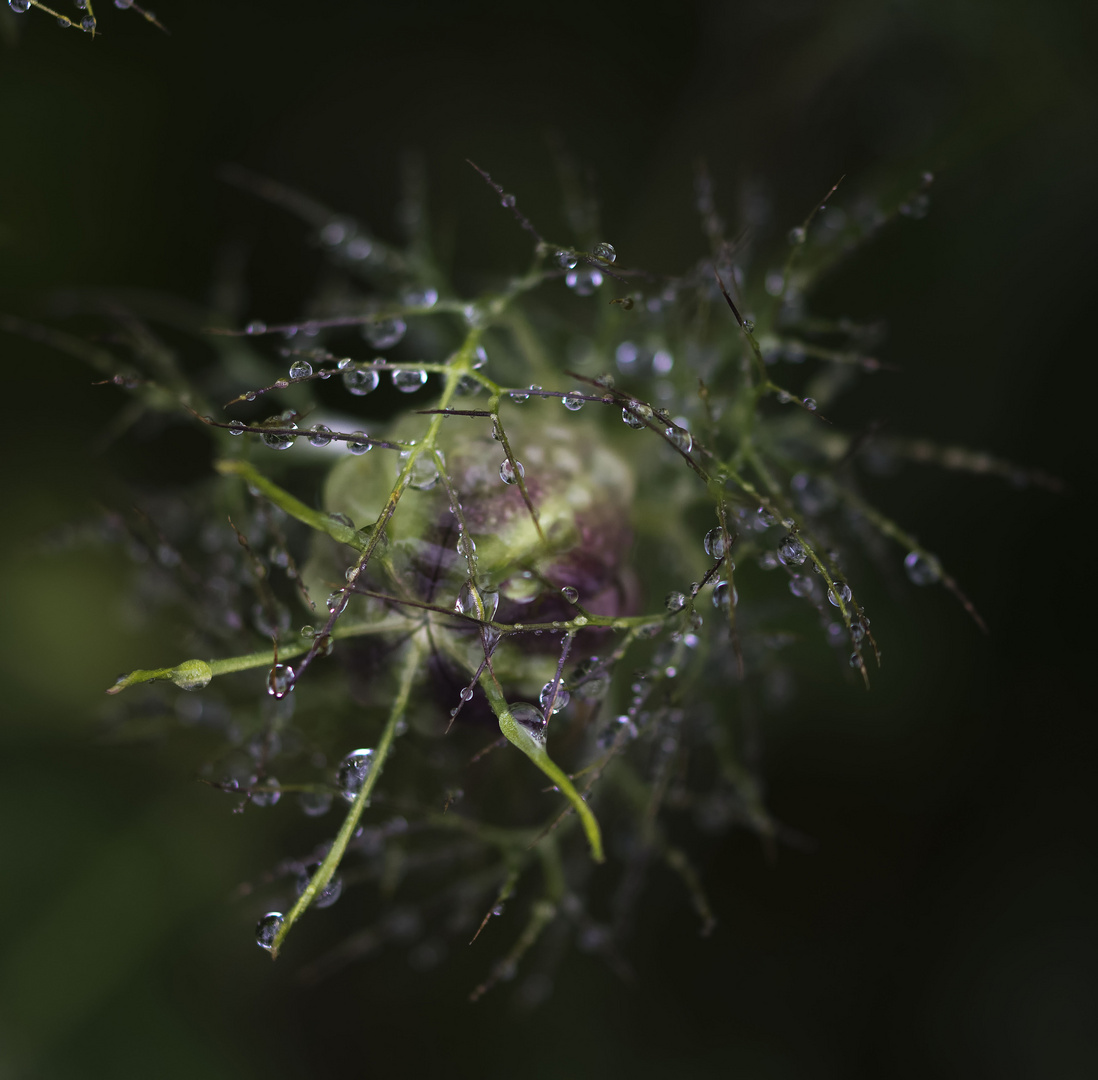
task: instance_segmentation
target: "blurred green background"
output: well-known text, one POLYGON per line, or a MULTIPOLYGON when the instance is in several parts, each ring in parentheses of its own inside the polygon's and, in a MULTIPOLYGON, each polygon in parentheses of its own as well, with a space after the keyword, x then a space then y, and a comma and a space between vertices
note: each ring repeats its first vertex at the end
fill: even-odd
POLYGON ((985 640, 944 593, 901 591, 872 612, 886 663, 870 695, 853 692, 824 664, 801 673, 797 699, 766 734, 765 774, 775 815, 816 842, 813 851, 783 850, 771 865, 752 836, 735 833, 702 849, 719 931, 703 942, 675 881, 655 878, 635 941, 632 985, 578 952, 565 961, 553 998, 532 1016, 513 1012, 504 987, 472 1007, 465 998, 491 958, 452 954, 440 969, 420 976, 395 951, 310 988, 294 978, 324 929, 306 925, 277 966, 253 945, 254 910, 230 894, 284 854, 263 814, 237 815, 193 778, 201 752, 186 740, 124 747, 101 740, 101 694, 119 670, 177 659, 172 626, 158 640, 128 629, 121 597, 127 566, 113 553, 44 550, 42 536, 112 496, 114 475, 173 483, 203 466, 161 440, 137 463, 92 450, 118 398, 74 361, 12 335, 0 338, 12 425, 4 468, 3 725, 0 729, 0 1077, 503 1076, 508 1077, 1091 1077, 1098 1074, 1094 723, 1090 678, 1093 565, 1082 497, 1092 489, 1093 253, 1098 245, 1095 18, 1092 5, 930 0, 517 6, 488 3, 290 4, 163 3, 170 38, 100 0, 100 39, 58 29, 46 15, 0 13, 0 310, 34 316, 57 289, 144 287, 204 303, 228 250, 248 251, 249 316, 293 317, 317 269, 302 229, 217 180, 220 165, 234 161, 289 183, 393 236, 403 154, 423 154, 439 229, 470 287, 523 265, 526 244, 465 163, 468 156, 496 175, 549 234, 565 238, 546 133, 555 131, 598 180, 606 235, 626 263, 675 272, 704 251, 691 197, 695 158, 707 158, 727 218, 763 196, 783 232, 843 173, 845 195, 903 192, 925 168, 937 173, 929 218, 890 229, 826 283, 818 309, 889 321, 884 357, 904 370, 867 381, 836 418, 983 449, 1065 478, 1065 497, 911 466, 875 495, 950 565, 993 629, 985 640))

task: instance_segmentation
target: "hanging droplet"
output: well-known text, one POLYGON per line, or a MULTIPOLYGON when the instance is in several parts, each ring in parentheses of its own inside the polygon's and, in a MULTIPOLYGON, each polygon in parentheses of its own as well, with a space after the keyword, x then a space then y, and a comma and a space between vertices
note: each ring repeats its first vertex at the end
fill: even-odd
POLYGON ((230 435, 237 436, 243 434, 247 427, 241 420, 234 420, 229 423, 228 428, 230 435))
MULTIPOLYGON (((258 945, 265 950, 272 950, 275 940, 285 921, 282 913, 276 911, 265 914, 258 922, 256 928, 256 940, 258 945)), ((16 0, 10 0, 14 7, 16 0)))
POLYGON ((796 246, 804 244, 806 240, 806 231, 802 226, 798 226, 791 229, 788 234, 788 241, 791 245, 796 246))
POLYGON ((554 715, 564 709, 570 703, 570 693, 559 684, 550 681, 545 684, 540 691, 539 700, 543 712, 549 712, 550 701, 552 698, 552 707, 551 714, 554 715))
POLYGON ((407 328, 404 320, 399 317, 392 317, 365 324, 362 329, 362 335, 375 349, 389 349, 399 343, 404 336, 407 328))
POLYGON ((323 447, 329 445, 332 440, 332 430, 325 425, 321 424, 316 424, 309 436, 309 443, 315 447, 323 447))
POLYGON ((805 575, 795 574, 790 578, 789 587, 792 594, 800 598, 811 599, 815 591, 815 580, 805 575))
POLYGON ((744 318, 742 325, 745 332, 752 333, 755 328, 755 323, 752 319, 744 318))
POLYGON ((785 565, 802 565, 807 558, 807 553, 798 538, 792 533, 783 538, 778 547, 777 554, 780 561, 785 565))
POLYGON ((529 733, 538 744, 545 745, 547 721, 543 713, 538 707, 526 702, 518 702, 509 705, 508 709, 516 722, 529 733))
POLYGON ((616 260, 616 250, 609 242, 599 242, 593 246, 592 253, 595 257, 608 263, 614 263, 616 260))
POLYGON ((565 279, 565 284, 579 296, 590 296, 603 283, 603 275, 599 270, 592 268, 571 269, 565 279))
POLYGON ((677 591, 673 591, 668 593, 665 599, 665 606, 668 612, 674 613, 680 611, 684 608, 686 601, 685 595, 677 591))
POLYGON ((379 384, 379 374, 377 370, 367 367, 344 367, 344 361, 341 360, 339 366, 343 369, 342 380, 346 389, 355 396, 363 396, 375 390, 379 384))
POLYGON ((393 386, 402 393, 413 393, 422 387, 427 382, 427 374, 424 370, 408 369, 395 369, 391 374, 393 386))
POLYGON ((348 602, 348 596, 341 590, 336 590, 329 594, 326 601, 326 608, 333 614, 340 615, 345 609, 348 602))
POLYGON ((295 436, 287 433, 282 433, 287 429, 296 430, 296 423, 288 422, 278 415, 263 422, 267 425, 276 426, 284 430, 281 432, 265 432, 262 436, 264 443, 269 447, 276 450, 284 450, 289 448, 294 444, 295 436))
POLYGON ((941 578, 941 566, 933 556, 926 556, 912 550, 905 558, 904 563, 907 576, 915 585, 924 586, 937 583, 941 578))
POLYGON ((352 437, 347 442, 347 449, 353 455, 361 455, 366 453, 372 448, 372 444, 365 432, 359 430, 352 433, 352 437))
POLYGON ((689 453, 692 448, 692 437, 689 431, 684 428, 673 425, 665 428, 665 435, 671 443, 684 453, 689 453))
POLYGON ((373 765, 374 750, 368 748, 353 751, 344 758, 339 768, 337 776, 337 785, 346 801, 353 801, 364 785, 373 765))
POLYGON ((646 422, 651 420, 653 416, 653 410, 646 404, 636 402, 622 408, 622 420, 629 428, 640 429, 646 426, 646 422))
POLYGON ((571 586, 563 586, 560 591, 563 598, 570 604, 576 604, 579 598, 579 594, 577 589, 571 586))
POLYGON ((499 593, 494 590, 482 590, 478 589, 467 581, 460 590, 455 606, 455 611, 460 614, 483 621, 490 621, 494 618, 499 602, 499 593))
POLYGON ((313 374, 313 369, 311 364, 307 360, 298 359, 293 362, 289 369, 289 375, 291 379, 298 380, 307 378, 313 374))
POLYGON ((262 320, 254 320, 245 326, 245 334, 250 335, 258 335, 266 333, 267 329, 267 325, 262 320))
POLYGON ((734 607, 738 602, 738 591, 733 587, 731 587, 727 581, 718 581, 714 587, 712 597, 712 601, 715 608, 726 610, 729 608, 730 602, 734 607))
POLYGON ((556 254, 556 259, 560 267, 567 270, 573 270, 578 264, 578 258, 572 252, 566 251, 558 251, 556 254))
POLYGON ((305 791, 298 794, 298 801, 303 811, 307 816, 314 817, 322 816, 328 812, 333 802, 333 794, 328 791, 305 791))
POLYGON ((848 585, 837 581, 832 588, 828 590, 828 599, 832 606, 838 607, 840 599, 844 605, 852 600, 852 591, 848 585))
POLYGON ((279 781, 274 777, 267 777, 262 785, 265 790, 252 790, 250 797, 251 803, 258 807, 267 807, 276 805, 280 799, 281 793, 279 781))
MULTIPOLYGON (((408 484, 413 489, 425 491, 432 489, 437 483, 440 477, 439 469, 433 457, 425 452, 421 452, 412 467, 409 475, 408 484)), ((402 472, 413 451, 405 450, 400 453, 399 462, 399 467, 402 472)))
POLYGON ((532 602, 541 592, 542 585, 532 572, 527 570, 511 576, 499 586, 501 594, 514 603, 522 605, 532 602))
POLYGON ((505 208, 511 209, 515 207, 516 203, 516 197, 512 194, 506 193, 501 196, 501 205, 505 208))
POLYGON ((408 307, 415 307, 430 308, 434 307, 438 300, 438 291, 433 288, 428 287, 420 289, 412 289, 406 292, 403 297, 403 303, 408 307))
POLYGON ((268 678, 268 694, 278 701, 294 690, 296 675, 291 665, 278 663, 271 668, 268 678))
POLYGON ((703 543, 704 549, 707 554, 716 559, 720 559, 725 555, 726 547, 724 530, 719 526, 712 528, 705 536, 703 543))
POLYGON ((473 557, 476 552, 476 545, 471 536, 463 532, 458 539, 456 547, 458 554, 468 559, 473 557))
POLYGON ((585 402, 582 396, 582 391, 574 390, 569 394, 564 395, 561 400, 564 407, 570 411, 577 411, 582 408, 585 402))
POLYGON ((511 460, 506 460, 501 464, 499 472, 501 480, 506 484, 513 485, 517 483, 519 479, 524 478, 524 468, 521 462, 515 461, 513 466, 511 460))
MULTIPOLYGON (((343 885, 341 876, 334 873, 325 886, 314 894, 311 907, 323 909, 328 907, 336 902, 341 894, 343 885)), ((301 896, 305 891, 313 877, 320 867, 320 862, 313 862, 306 865, 297 876, 295 887, 296 895, 301 896)))
POLYGON ((805 397, 802 402, 804 408, 810 411, 817 411, 817 404, 816 400, 810 397, 805 397))

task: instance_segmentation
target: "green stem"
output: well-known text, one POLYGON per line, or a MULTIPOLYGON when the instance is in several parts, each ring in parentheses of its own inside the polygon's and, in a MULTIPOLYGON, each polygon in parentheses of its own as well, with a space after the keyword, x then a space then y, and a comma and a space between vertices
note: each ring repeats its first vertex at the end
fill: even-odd
POLYGON ((375 751, 373 765, 354 801, 329 851, 295 905, 285 917, 271 948, 272 959, 276 957, 292 926, 308 908, 317 894, 326 887, 338 867, 379 778, 395 737, 396 729, 406 710, 412 689, 422 661, 428 649, 426 634, 421 632, 409 642, 401 671, 399 684, 384 731, 375 751))

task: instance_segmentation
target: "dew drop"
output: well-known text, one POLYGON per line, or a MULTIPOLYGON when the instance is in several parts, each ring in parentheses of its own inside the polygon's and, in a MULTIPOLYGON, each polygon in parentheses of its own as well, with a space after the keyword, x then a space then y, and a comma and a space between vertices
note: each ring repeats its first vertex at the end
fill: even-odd
POLYGON ((806 240, 806 231, 803 227, 799 226, 790 229, 787 238, 790 244, 796 246, 804 244, 806 240))
POLYGON ((813 596, 815 589, 815 582, 813 578, 799 574, 795 574, 790 578, 789 587, 792 594, 800 598, 808 599, 813 596))
POLYGON ((719 526, 712 528, 705 536, 703 542, 705 553, 716 559, 722 558, 726 551, 724 530, 719 526))
POLYGON ((326 601, 326 606, 329 612, 337 615, 342 614, 347 605, 348 598, 342 590, 336 590, 329 594, 326 601))
POLYGON ((494 618, 499 602, 499 592, 494 590, 478 589, 467 581, 460 590, 455 606, 455 612, 477 620, 490 621, 494 618))
POLYGON ((234 420, 229 423, 228 428, 230 435, 237 436, 243 434, 247 426, 241 420, 234 420))
POLYGON ((937 560, 931 556, 924 556, 918 552, 912 551, 905 557, 904 564, 907 575, 915 585, 924 586, 937 583, 941 578, 941 567, 937 560))
POLYGON ((600 242, 595 244, 592 250, 592 254, 597 258, 607 263, 614 263, 616 260, 616 251, 613 245, 607 242, 600 242))
POLYGON ((680 611, 684 608, 686 601, 685 595, 677 591, 673 591, 668 593, 665 599, 665 606, 668 612, 674 613, 680 611))
MULTIPOLYGON (((421 452, 412 467, 409 475, 408 486, 414 489, 424 491, 432 489, 437 483, 440 477, 439 469, 432 456, 421 452)), ((408 450, 400 452, 400 469, 403 470, 412 452, 408 450)))
POLYGON ((651 420, 653 413, 652 409, 647 405, 638 402, 622 408, 622 420, 629 428, 640 429, 646 426, 646 421, 651 420))
POLYGON ((245 326, 245 334, 250 335, 258 335, 266 333, 267 329, 265 322, 258 320, 254 320, 245 326))
POLYGON ((565 281, 567 287, 573 290, 578 296, 589 296, 602 284, 603 276, 599 270, 592 268, 571 269, 566 276, 565 281))
POLYGON ((555 685, 555 696, 554 692, 554 682, 550 681, 543 686, 539 695, 539 701, 543 712, 548 711, 552 698, 552 716, 562 710, 569 704, 571 696, 568 690, 564 689, 559 683, 555 685))
POLYGON ((567 270, 573 270, 578 264, 578 259, 571 251, 558 251, 555 257, 560 267, 567 270))
POLYGON ((809 411, 816 411, 818 406, 816 400, 810 397, 804 398, 802 403, 805 409, 809 411))
POLYGON ((90 15, 83 18, 81 22, 81 28, 87 32, 93 32, 96 27, 96 19, 90 15))
MULTIPOLYGON (((265 914, 258 922, 256 928, 256 941, 259 946, 268 951, 272 949, 276 938, 285 921, 282 913, 276 911, 265 914)), ((14 6, 15 0, 11 0, 14 6)))
POLYGON ((738 604, 738 591, 733 587, 731 587, 727 581, 718 581, 714 587, 712 598, 713 606, 721 610, 728 610, 730 603, 734 606, 738 604))
POLYGON ((299 359, 293 362, 289 369, 289 375, 291 379, 298 380, 307 378, 313 374, 313 370, 312 366, 308 361, 299 359))
POLYGON ((273 450, 284 450, 289 448, 294 444, 295 436, 284 432, 286 428, 296 430, 297 424, 285 420, 279 416, 267 418, 264 424, 272 426, 276 426, 284 430, 277 432, 265 432, 262 436, 263 442, 273 450))
POLYGON ((515 207, 516 203, 516 197, 512 194, 506 193, 501 196, 501 205, 505 208, 511 209, 515 207))
POLYGON ((780 541, 777 551, 778 559, 785 565, 802 565, 807 558, 807 553, 798 538, 793 534, 789 534, 780 541))
POLYGON ((848 584, 836 582, 833 588, 828 590, 828 600, 832 606, 838 607, 840 599, 845 604, 849 603, 852 598, 852 592, 848 584))
POLYGON ((344 366, 345 361, 340 361, 339 367, 343 368, 342 380, 346 389, 355 396, 363 396, 375 390, 379 384, 379 372, 373 368, 344 366))
POLYGON ((427 374, 424 370, 408 369, 395 369, 391 374, 393 386, 402 393, 413 393, 422 387, 427 382, 427 374))
POLYGON ((281 793, 279 781, 274 777, 268 777, 262 786, 267 790, 256 790, 251 793, 251 803, 258 807, 266 807, 276 805, 280 799, 281 793))
POLYGON ((514 575, 506 580, 500 587, 501 594, 514 603, 522 605, 532 602, 541 592, 541 584, 532 572, 527 570, 514 575))
POLYGON ((744 318, 742 325, 745 332, 752 333, 755 328, 755 323, 752 319, 744 318))
POLYGON ((305 791, 298 794, 298 801, 304 813, 310 817, 322 816, 328 812, 333 802, 332 792, 326 791, 305 791))
POLYGON ((315 447, 323 447, 329 445, 332 439, 332 430, 325 425, 321 424, 316 424, 309 436, 309 443, 315 447))
POLYGON ((524 468, 521 462, 516 461, 513 466, 510 460, 505 460, 501 465, 499 470, 500 478, 505 484, 512 485, 516 484, 518 480, 524 477, 524 468))
POLYGON ((269 673, 267 690, 268 694, 278 701, 294 690, 296 675, 291 665, 278 663, 274 665, 269 673))
POLYGON ((353 801, 362 788, 373 766, 374 751, 368 748, 353 751, 344 758, 339 768, 337 776, 337 785, 346 801, 353 801))
POLYGON ((583 406, 585 402, 581 390, 574 390, 570 393, 562 397, 562 403, 566 409, 574 412, 580 410, 583 406))
POLYGON ((347 449, 353 455, 361 455, 366 453, 371 449, 373 444, 369 440, 365 432, 358 430, 352 433, 352 437, 347 442, 347 449))
POLYGON ((378 349, 388 349, 399 343, 404 336, 407 328, 405 321, 399 317, 392 317, 365 324, 362 329, 362 335, 371 346, 378 349))
POLYGON ((571 586, 565 586, 560 589, 561 594, 566 601, 571 604, 576 604, 579 598, 579 594, 577 589, 571 586))
POLYGON ((691 433, 684 428, 673 425, 666 428, 664 434, 672 444, 684 453, 689 453, 693 446, 691 433))
MULTIPOLYGON (((341 876, 334 873, 325 886, 316 892, 312 901, 312 906, 319 909, 329 907, 336 902, 341 894, 343 885, 341 876)), ((296 877, 295 888, 296 893, 299 897, 304 893, 321 864, 317 861, 307 864, 296 877)))
POLYGON ((508 708, 513 718, 538 744, 543 746, 545 742, 547 722, 543 712, 535 705, 524 702, 509 704, 508 708))

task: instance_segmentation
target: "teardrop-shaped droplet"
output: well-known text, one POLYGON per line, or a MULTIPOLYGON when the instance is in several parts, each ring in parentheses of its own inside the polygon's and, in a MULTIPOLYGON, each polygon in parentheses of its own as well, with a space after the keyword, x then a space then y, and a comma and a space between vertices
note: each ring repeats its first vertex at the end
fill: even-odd
POLYGON ((559 712, 569 704, 571 695, 565 688, 558 683, 551 681, 543 686, 540 692, 539 701, 543 712, 548 712, 550 708, 550 701, 552 701, 552 714, 559 712))
POLYGON ((344 758, 339 768, 337 776, 337 785, 346 801, 353 801, 361 790, 373 766, 374 751, 368 748, 353 751, 344 758))
POLYGON ((404 336, 407 328, 404 320, 399 317, 392 317, 365 324, 362 330, 362 336, 376 349, 387 349, 391 348, 400 342, 404 336))
POLYGON ((501 480, 506 484, 513 485, 517 483, 519 479, 524 477, 524 468, 521 462, 515 461, 513 465, 510 460, 505 460, 501 465, 499 471, 501 480))
MULTIPOLYGON (((375 390, 379 384, 379 372, 371 367, 353 367, 349 366, 343 369, 342 380, 347 390, 355 396, 363 396, 375 390)), ((340 360, 341 368, 344 362, 340 360)))
POLYGON ((726 548, 725 535, 724 530, 719 526, 712 528, 705 536, 703 543, 705 552, 712 557, 718 559, 724 556, 726 548))
POLYGON ((406 369, 397 369, 392 371, 391 375, 393 386, 402 393, 413 393, 422 387, 427 382, 427 374, 424 370, 406 369))
POLYGON ((277 936, 285 921, 281 912, 274 911, 266 914, 258 921, 256 928, 256 940, 258 945, 265 950, 272 950, 277 936))
POLYGON ((608 263, 614 263, 616 260, 616 251, 613 245, 607 242, 599 242, 592 248, 592 253, 595 257, 608 263))

